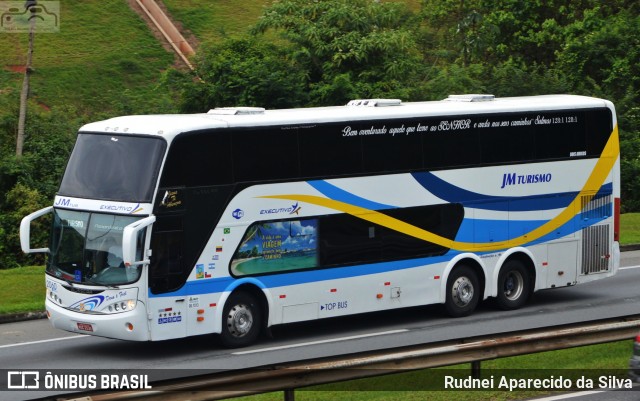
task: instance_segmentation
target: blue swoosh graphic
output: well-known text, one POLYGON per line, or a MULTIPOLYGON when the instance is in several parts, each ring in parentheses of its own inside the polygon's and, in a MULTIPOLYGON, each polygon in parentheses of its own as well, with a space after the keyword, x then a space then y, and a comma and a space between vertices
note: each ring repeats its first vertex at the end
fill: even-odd
MULTIPOLYGON (((197 280, 188 282, 181 288, 175 292, 159 294, 152 294, 149 289, 149 298, 197 295, 230 291, 241 284, 250 283, 262 288, 272 288, 368 275, 415 268, 449 261, 453 256, 463 252, 451 250, 442 256, 434 256, 411 259, 338 267, 331 267, 263 276, 240 278, 227 277, 197 280)), ((544 224, 547 220, 521 221, 504 221, 465 219, 460 228, 457 238, 459 240, 480 242, 499 241, 510 236, 509 231, 517 231, 528 230, 532 227, 544 224), (492 227, 497 238, 491 239, 488 233, 492 227)), ((605 220, 609 217, 605 213, 601 217, 585 219, 579 214, 555 231, 527 244, 529 246, 545 242, 565 236, 605 220)), ((612 210, 612 203, 601 207, 604 212, 612 210)), ((478 252, 479 255, 493 252, 478 252)))
MULTIPOLYGON (((451 184, 439 178, 430 172, 420 172, 411 174, 417 182, 434 195, 448 202, 455 203, 461 203, 466 206, 470 206, 479 209, 498 211, 524 211, 547 210, 566 208, 573 200, 579 192, 577 191, 521 197, 514 197, 486 195, 467 190, 451 184)), ((602 186, 595 198, 599 198, 611 194, 613 190, 613 184, 609 183, 602 186)))
POLYGON ((360 197, 337 187, 323 180, 314 180, 307 183, 320 192, 328 198, 353 205, 372 210, 393 209, 397 208, 397 206, 389 205, 376 202, 360 197))

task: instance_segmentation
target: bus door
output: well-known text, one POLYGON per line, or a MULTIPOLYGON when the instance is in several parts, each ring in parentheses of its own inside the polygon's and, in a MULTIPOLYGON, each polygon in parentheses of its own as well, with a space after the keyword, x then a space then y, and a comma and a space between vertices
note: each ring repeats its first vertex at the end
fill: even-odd
POLYGON ((183 238, 182 215, 159 216, 154 228, 151 238, 151 244, 152 254, 148 271, 149 291, 149 313, 152 339, 157 340, 182 337, 187 336, 187 322, 186 318, 188 299, 187 294, 182 294, 180 290, 183 286, 185 281, 185 275, 183 269, 184 260, 183 255, 183 238))
POLYGON ((159 340, 182 337, 186 336, 186 325, 184 318, 186 307, 184 297, 168 297, 166 293, 171 290, 171 272, 175 270, 172 266, 179 265, 181 260, 181 231, 171 230, 166 230, 166 219, 162 217, 151 216, 124 227, 122 248, 125 265, 143 265, 143 273, 147 285, 141 286, 138 299, 146 304, 151 340, 159 340), (140 238, 145 238, 144 242, 140 242, 140 238))

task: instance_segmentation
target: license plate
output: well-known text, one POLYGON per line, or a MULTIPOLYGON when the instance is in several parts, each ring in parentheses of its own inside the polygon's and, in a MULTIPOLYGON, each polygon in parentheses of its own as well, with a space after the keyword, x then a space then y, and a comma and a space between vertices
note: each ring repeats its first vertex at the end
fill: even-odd
POLYGON ((86 323, 82 323, 78 322, 77 325, 78 329, 84 331, 93 332, 93 328, 91 324, 86 323))

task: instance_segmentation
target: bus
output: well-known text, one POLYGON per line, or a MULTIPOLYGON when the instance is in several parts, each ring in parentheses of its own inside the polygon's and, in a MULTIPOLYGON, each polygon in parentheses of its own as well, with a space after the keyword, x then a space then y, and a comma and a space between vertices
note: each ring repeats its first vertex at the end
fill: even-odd
POLYGON ((406 102, 396 99, 359 99, 342 106, 275 110, 253 107, 216 108, 202 114, 125 116, 88 124, 80 129, 53 204, 22 219, 20 236, 23 252, 46 252, 46 311, 52 325, 62 330, 125 340, 152 341, 215 333, 228 348, 253 344, 260 334, 275 325, 439 303, 454 318, 472 314, 478 303, 491 297, 500 309, 517 310, 538 290, 571 286, 615 275, 619 266, 620 154, 615 108, 609 100, 570 95, 555 95, 503 98, 482 94, 452 95, 442 101, 406 102), (46 248, 31 248, 31 221, 50 214, 51 230, 46 248))

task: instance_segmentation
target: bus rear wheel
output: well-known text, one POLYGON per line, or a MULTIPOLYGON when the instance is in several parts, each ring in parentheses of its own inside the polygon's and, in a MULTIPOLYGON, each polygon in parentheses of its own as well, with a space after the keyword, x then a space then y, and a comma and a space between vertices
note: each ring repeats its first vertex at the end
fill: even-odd
POLYGON ((471 268, 467 266, 460 266, 453 269, 447 281, 447 291, 446 295, 445 308, 448 314, 453 317, 461 317, 469 315, 474 311, 479 301, 480 295, 480 291, 479 280, 475 271, 471 268))
POLYGON ((530 277, 523 263, 517 260, 508 260, 501 269, 498 278, 498 292, 496 301, 499 308, 506 310, 512 310, 520 308, 529 298, 531 289, 530 282, 530 277))
POLYGON ((260 305, 254 296, 245 292, 237 292, 231 294, 223 309, 222 328, 220 336, 222 344, 226 347, 231 348, 243 347, 254 343, 258 337, 262 326, 262 317, 260 305))

